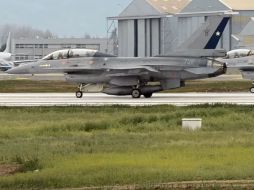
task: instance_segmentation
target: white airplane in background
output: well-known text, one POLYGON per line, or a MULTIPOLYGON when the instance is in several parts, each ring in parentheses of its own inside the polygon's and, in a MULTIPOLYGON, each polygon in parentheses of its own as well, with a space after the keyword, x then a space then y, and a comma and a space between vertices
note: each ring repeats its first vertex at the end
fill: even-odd
POLYGON ((14 56, 15 55, 11 54, 11 34, 9 33, 7 41, 5 50, 2 52, 0 52, 0 71, 6 71, 16 66, 18 66, 22 64, 26 64, 30 62, 33 62, 34 60, 15 61, 13 61, 11 60, 12 56, 14 56))
POLYGON ((12 54, 10 53, 11 51, 10 52, 11 44, 11 37, 10 32, 7 40, 7 41, 5 50, 2 52, 0 52, 0 70, 5 71, 9 70, 10 69, 14 66, 14 64, 11 60, 12 54))

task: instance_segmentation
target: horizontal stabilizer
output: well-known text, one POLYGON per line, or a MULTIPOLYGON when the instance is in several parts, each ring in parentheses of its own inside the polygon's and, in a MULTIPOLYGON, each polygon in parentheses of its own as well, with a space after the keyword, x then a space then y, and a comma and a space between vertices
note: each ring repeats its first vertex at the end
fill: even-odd
POLYGON ((212 74, 218 70, 215 68, 210 67, 206 67, 204 68, 193 68, 185 69, 185 71, 189 72, 196 75, 207 75, 212 74))

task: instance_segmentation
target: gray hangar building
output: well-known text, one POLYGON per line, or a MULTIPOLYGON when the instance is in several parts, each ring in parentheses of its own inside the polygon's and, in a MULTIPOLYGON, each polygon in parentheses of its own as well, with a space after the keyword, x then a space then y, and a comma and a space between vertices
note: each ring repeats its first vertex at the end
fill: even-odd
POLYGON ((254 0, 133 0, 118 16, 107 18, 110 20, 118 20, 118 30, 119 56, 134 57, 146 57, 158 55, 165 55, 171 51, 193 34, 208 17, 214 15, 229 13, 232 15, 230 21, 227 26, 220 42, 217 48, 223 48, 229 50, 241 47, 254 47, 254 18, 254 0))

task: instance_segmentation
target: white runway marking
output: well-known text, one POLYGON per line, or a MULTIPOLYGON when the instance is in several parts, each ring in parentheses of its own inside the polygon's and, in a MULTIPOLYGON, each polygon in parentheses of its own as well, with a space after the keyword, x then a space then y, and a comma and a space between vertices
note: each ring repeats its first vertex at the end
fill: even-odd
POLYGON ((153 98, 147 99, 143 98, 139 99, 133 99, 129 96, 120 97, 116 96, 111 96, 103 94, 95 93, 97 94, 84 94, 84 97, 81 99, 76 99, 75 94, 69 93, 13 93, 8 94, 0 94, 0 106, 94 106, 117 105, 144 106, 157 105, 169 105, 184 106, 200 104, 215 104, 219 103, 226 104, 251 105, 254 105, 254 95, 247 93, 200 93, 162 94, 154 94, 153 98))

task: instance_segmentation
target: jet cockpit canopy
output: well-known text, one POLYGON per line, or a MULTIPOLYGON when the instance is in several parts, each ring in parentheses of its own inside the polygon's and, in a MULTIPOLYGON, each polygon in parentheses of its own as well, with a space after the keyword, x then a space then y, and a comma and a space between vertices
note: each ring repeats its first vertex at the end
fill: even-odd
POLYGON ((52 53, 43 58, 43 60, 51 60, 68 59, 74 58, 87 57, 116 57, 113 55, 107 54, 100 52, 96 50, 86 49, 66 49, 64 50, 59 50, 52 53))
POLYGON ((231 59, 245 57, 249 56, 254 55, 254 51, 252 51, 248 49, 238 49, 230 51, 227 53, 227 55, 226 59, 231 59))

